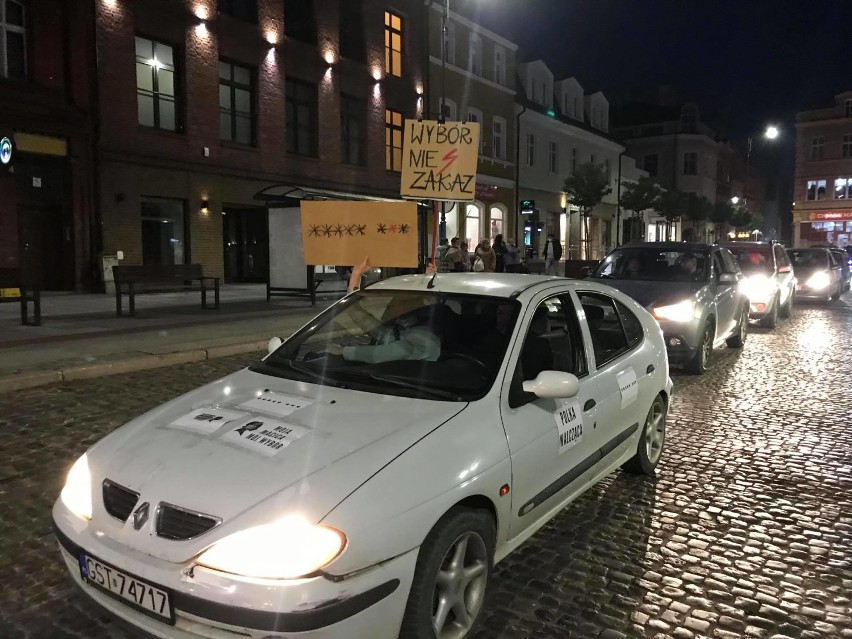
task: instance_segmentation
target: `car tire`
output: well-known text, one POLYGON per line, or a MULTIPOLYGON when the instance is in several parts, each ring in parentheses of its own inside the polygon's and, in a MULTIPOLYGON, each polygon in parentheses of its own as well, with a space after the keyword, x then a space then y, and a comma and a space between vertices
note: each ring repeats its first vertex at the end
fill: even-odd
POLYGON ((795 294, 792 290, 788 296, 787 300, 785 304, 781 306, 779 313, 781 318, 790 318, 792 315, 792 311, 794 303, 795 294))
POLYGON ((772 309, 768 314, 759 321, 759 325, 764 328, 774 329, 777 324, 779 312, 780 295, 777 295, 772 302, 772 309))
POLYGON ((703 374, 706 370, 707 364, 713 345, 713 335, 714 333, 712 321, 708 321, 704 327, 698 347, 694 356, 688 363, 686 367, 687 371, 697 375, 703 374))
POLYGON ((830 301, 835 301, 840 299, 841 293, 841 287, 842 286, 838 285, 837 292, 830 296, 830 301))
POLYGON ((747 335, 749 322, 749 307, 747 304, 743 310, 739 323, 738 322, 736 333, 730 337, 726 339, 727 346, 731 348, 742 348, 745 343, 747 335))
POLYGON ((648 475, 653 475, 662 453, 665 443, 667 406, 662 394, 658 394, 654 399, 645 421, 635 455, 621 466, 625 471, 633 474, 648 475))
POLYGON ((457 507, 450 510, 431 530, 420 548, 412 584, 401 626, 400 639, 433 639, 448 636, 464 638, 473 636, 481 619, 492 569, 496 531, 493 516, 485 510, 457 507), (433 629, 438 624, 438 633, 433 629))

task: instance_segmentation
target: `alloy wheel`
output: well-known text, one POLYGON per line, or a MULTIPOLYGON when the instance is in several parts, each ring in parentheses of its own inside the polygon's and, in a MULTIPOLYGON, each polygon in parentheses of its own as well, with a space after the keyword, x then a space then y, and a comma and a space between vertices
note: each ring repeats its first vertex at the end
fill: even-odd
POLYGON ((481 536, 475 532, 470 531, 460 535, 447 551, 436 576, 433 603, 432 626, 437 639, 462 639, 470 631, 484 602, 488 572, 488 555, 485 543, 481 536))
POLYGON ((665 440, 666 416, 666 412, 664 402, 658 397, 654 402, 647 418, 645 430, 645 438, 646 452, 648 459, 652 466, 656 465, 662 452, 665 440))

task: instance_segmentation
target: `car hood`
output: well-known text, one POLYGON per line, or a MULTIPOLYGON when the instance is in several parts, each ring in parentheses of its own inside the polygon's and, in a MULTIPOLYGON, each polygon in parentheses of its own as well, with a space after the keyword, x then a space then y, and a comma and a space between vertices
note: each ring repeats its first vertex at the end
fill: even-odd
POLYGON ((628 295, 646 308, 656 307, 679 302, 685 299, 692 298, 704 287, 708 285, 708 282, 685 282, 605 279, 596 280, 620 291, 628 295))
POLYGON ((244 528, 273 521, 285 515, 297 513, 316 523, 377 471, 442 423, 461 412, 467 404, 390 396, 302 383, 243 370, 171 401, 125 425, 89 450, 89 463, 93 486, 94 519, 118 542, 159 558, 176 562, 188 560, 216 540, 244 528), (162 502, 221 519, 221 525, 193 539, 177 541, 157 536, 154 515, 136 531, 132 516, 124 523, 106 513, 100 489, 104 478, 139 493, 138 505, 149 502, 152 514, 162 502))
POLYGON ((831 269, 826 266, 806 266, 808 267, 796 266, 793 273, 800 282, 806 282, 814 273, 822 271, 831 274, 831 269))

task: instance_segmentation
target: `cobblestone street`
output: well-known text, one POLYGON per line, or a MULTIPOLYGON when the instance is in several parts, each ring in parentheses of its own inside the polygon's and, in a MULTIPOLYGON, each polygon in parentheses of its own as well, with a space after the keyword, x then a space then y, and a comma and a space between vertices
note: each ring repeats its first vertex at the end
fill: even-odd
MULTIPOLYGON (((667 637, 852 639, 852 302, 849 293, 831 305, 799 306, 774 332, 753 327, 742 352, 723 349, 713 355, 709 372, 701 378, 674 372, 675 392, 669 415, 666 449, 654 481, 617 472, 588 492, 497 567, 480 635, 481 639, 667 637)), ((60 558, 51 526, 50 510, 70 465, 87 447, 124 422, 166 400, 238 368, 253 358, 240 356, 137 373, 50 386, 0 396, 0 561, 3 567, 0 594, 0 639, 85 637, 89 639, 137 637, 107 615, 73 585, 60 558)))

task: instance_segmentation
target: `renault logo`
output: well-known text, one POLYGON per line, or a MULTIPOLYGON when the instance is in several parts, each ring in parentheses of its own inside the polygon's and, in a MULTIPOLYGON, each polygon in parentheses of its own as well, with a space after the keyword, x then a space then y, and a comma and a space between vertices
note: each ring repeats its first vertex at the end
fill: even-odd
POLYGON ((149 502, 145 502, 133 512, 133 528, 139 531, 147 521, 149 516, 149 502))

